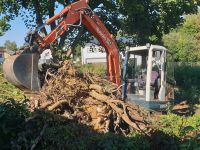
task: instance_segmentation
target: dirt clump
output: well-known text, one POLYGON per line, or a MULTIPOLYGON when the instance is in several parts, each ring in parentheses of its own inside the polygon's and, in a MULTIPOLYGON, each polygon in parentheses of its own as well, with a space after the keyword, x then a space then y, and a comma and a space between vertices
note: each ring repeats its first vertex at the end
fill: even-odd
POLYGON ((150 130, 149 126, 151 122, 149 118, 149 112, 146 111, 138 106, 128 102, 125 102, 119 99, 120 91, 118 87, 114 84, 105 79, 98 76, 93 76, 88 73, 84 73, 75 68, 69 61, 65 61, 55 74, 47 71, 45 79, 45 83, 39 95, 34 100, 36 105, 32 105, 32 109, 42 109, 52 112, 68 119, 76 120, 80 123, 90 126, 94 130, 98 132, 114 132, 112 133, 127 135, 134 130, 147 134, 150 130))

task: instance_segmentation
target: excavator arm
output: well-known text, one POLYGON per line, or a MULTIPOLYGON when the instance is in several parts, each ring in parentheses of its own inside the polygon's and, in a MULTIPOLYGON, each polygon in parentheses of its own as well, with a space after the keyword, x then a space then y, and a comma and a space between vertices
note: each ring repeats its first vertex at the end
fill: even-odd
MULTIPOLYGON (((107 29, 96 14, 91 10, 88 4, 88 0, 80 0, 77 2, 73 3, 65 8, 58 14, 47 20, 45 24, 36 29, 36 30, 31 37, 35 37, 33 41, 38 44, 38 52, 41 53, 46 47, 54 42, 60 37, 68 30, 70 26, 77 26, 84 25, 98 40, 102 46, 106 49, 107 57, 107 72, 110 80, 115 83, 119 86, 121 82, 120 81, 120 73, 119 54, 117 45, 113 36, 107 29), (49 25, 57 19, 61 19, 58 25, 45 37, 41 37, 37 32, 45 26, 49 25), (75 25, 78 23, 80 25, 75 25)), ((25 67, 28 70, 27 73, 23 73, 23 77, 27 74, 27 78, 25 79, 29 86, 25 85, 21 78, 15 76, 16 74, 20 74, 19 71, 24 69, 16 69, 21 67, 15 64, 23 65, 23 59, 20 59, 20 63, 16 63, 19 57, 23 58, 23 54, 14 58, 11 64, 10 62, 4 64, 3 69, 9 81, 17 85, 21 85, 29 89, 34 90, 39 90, 38 82, 36 86, 33 85, 36 80, 34 77, 28 77, 33 75, 37 76, 35 72, 38 70, 32 66, 36 66, 37 59, 33 61, 35 57, 31 57, 33 62, 25 67), (6 71, 6 67, 9 68, 17 68, 13 70, 6 71), (13 80, 9 80, 14 77, 17 82, 13 82, 13 80), (28 67, 32 67, 35 69, 28 69, 28 67), (30 74, 30 70, 33 72, 30 74), (29 78, 31 80, 29 83, 29 78), (33 89, 32 87, 37 87, 33 89), (12 66, 10 67, 10 63, 12 66)), ((30 55, 35 55, 34 53, 30 55)))

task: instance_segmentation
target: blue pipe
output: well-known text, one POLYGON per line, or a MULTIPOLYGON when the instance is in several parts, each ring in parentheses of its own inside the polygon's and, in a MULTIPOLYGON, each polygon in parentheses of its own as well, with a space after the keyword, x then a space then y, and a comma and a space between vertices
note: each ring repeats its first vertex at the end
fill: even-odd
POLYGON ((125 54, 125 59, 123 67, 123 71, 122 82, 122 99, 125 100, 127 96, 127 82, 126 78, 128 65, 129 55, 129 54, 127 51, 125 54))

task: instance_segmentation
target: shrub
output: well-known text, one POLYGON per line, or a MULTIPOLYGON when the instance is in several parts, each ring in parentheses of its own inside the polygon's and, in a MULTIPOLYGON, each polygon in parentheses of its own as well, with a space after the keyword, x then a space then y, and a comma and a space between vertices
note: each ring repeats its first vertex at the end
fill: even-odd
POLYGON ((106 64, 86 64, 84 65, 80 65, 79 68, 84 72, 88 72, 95 75, 99 75, 103 77, 106 76, 106 67, 107 69, 106 64))
POLYGON ((9 149, 11 146, 11 141, 17 137, 19 132, 22 132, 24 129, 25 118, 30 115, 29 114, 28 111, 24 102, 22 103, 16 102, 15 100, 11 99, 6 101, 5 102, 0 104, 0 143, 0 149, 9 149))
POLYGON ((195 104, 200 102, 200 90, 199 92, 200 84, 200 66, 198 65, 190 65, 180 64, 175 67, 175 78, 177 85, 179 89, 175 94, 175 99, 178 99, 179 101, 184 100, 188 100, 191 104, 195 104))
MULTIPOLYGON (((169 114, 161 116, 161 118, 159 122, 159 130, 161 131, 166 135, 168 135, 173 142, 173 145, 176 146, 176 149, 186 150, 187 149, 198 149, 200 146, 199 138, 200 136, 200 117, 199 115, 195 115, 190 117, 179 116, 174 114, 169 113, 169 114)), ((168 138, 166 145, 170 142, 168 138)))
POLYGON ((200 47, 199 40, 199 28, 200 14, 193 14, 191 15, 186 15, 185 17, 185 21, 181 26, 176 29, 172 30, 170 33, 163 36, 163 41, 164 45, 168 48, 170 52, 174 54, 174 57, 176 61, 189 62, 195 62, 200 60, 200 55, 199 51, 200 47))
POLYGON ((7 82, 3 77, 2 71, 1 69, 1 65, 0 68, 0 104, 2 101, 3 103, 5 99, 10 99, 8 98, 14 99, 20 101, 25 99, 24 93, 13 85, 7 82))
POLYGON ((190 117, 179 116, 175 114, 169 113, 169 114, 161 116, 160 122, 161 126, 160 130, 167 134, 172 135, 170 136, 175 136, 180 138, 187 135, 189 132, 196 131, 200 131, 200 117, 199 115, 195 115, 190 117))

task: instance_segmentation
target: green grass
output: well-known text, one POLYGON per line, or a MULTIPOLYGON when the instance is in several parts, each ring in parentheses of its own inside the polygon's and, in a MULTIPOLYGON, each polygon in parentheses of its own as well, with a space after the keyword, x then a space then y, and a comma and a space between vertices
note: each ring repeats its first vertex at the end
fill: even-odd
POLYGON ((178 137, 179 138, 180 138, 187 135, 188 133, 196 131, 200 134, 200 115, 196 114, 197 115, 187 117, 183 116, 179 116, 175 114, 171 113, 170 113, 166 115, 162 115, 160 121, 160 130, 169 135, 178 137))
POLYGON ((99 75, 103 77, 106 76, 107 71, 107 67, 106 64, 90 64, 80 65, 81 64, 77 65, 80 70, 84 72, 88 72, 95 75, 99 75))
POLYGON ((24 93, 13 85, 7 82, 3 76, 2 69, 2 65, 0 65, 0 103, 6 101, 8 99, 14 99, 18 101, 24 100, 25 98, 24 93))

